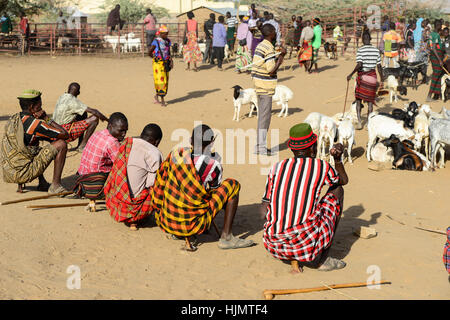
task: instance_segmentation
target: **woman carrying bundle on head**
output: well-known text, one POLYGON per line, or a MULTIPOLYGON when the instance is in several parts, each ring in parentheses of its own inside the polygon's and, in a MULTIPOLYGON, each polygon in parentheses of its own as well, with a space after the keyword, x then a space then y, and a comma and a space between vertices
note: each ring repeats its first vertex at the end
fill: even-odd
MULTIPOLYGON (((252 59, 250 51, 248 46, 247 39, 250 32, 248 25, 249 17, 245 16, 241 18, 241 22, 237 30, 237 36, 238 44, 236 60, 236 68, 239 73, 241 69, 252 63, 252 59)), ((245 71, 251 71, 251 68, 246 68, 245 71)))
POLYGON ((197 64, 202 61, 202 54, 197 41, 198 37, 198 24, 194 17, 194 13, 191 11, 187 13, 188 19, 186 22, 184 38, 186 43, 183 47, 183 58, 185 63, 187 63, 187 67, 186 70, 190 70, 190 64, 193 63, 194 67, 193 71, 198 71, 197 64))
POLYGON ((164 99, 166 95, 168 90, 169 72, 173 67, 173 61, 170 54, 170 49, 171 43, 168 37, 168 28, 164 25, 160 27, 156 37, 149 48, 149 55, 153 60, 153 69, 154 83, 156 91, 156 94, 154 98, 156 104, 161 104, 162 106, 166 106, 164 99), (158 99, 159 96, 161 99, 161 103, 158 99))

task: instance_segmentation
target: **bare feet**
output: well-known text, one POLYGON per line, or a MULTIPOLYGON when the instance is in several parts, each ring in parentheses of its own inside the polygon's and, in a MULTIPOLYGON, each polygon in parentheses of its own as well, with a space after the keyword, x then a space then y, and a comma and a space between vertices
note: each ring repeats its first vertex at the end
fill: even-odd
POLYGON ((292 274, 298 274, 303 272, 303 270, 301 266, 299 266, 298 261, 294 260, 291 261, 291 266, 292 268, 290 272, 292 274))
POLYGON ((18 184, 18 187, 16 191, 18 193, 24 193, 24 190, 26 186, 24 185, 26 184, 18 184))
POLYGON ((156 94, 154 97, 154 104, 161 104, 158 99, 158 97, 156 94))

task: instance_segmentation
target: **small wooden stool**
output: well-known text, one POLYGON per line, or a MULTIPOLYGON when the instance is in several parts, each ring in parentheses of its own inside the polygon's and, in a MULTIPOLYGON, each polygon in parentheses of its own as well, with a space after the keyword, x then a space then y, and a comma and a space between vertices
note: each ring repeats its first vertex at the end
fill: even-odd
POLYGON ((291 269, 292 267, 291 272, 293 274, 302 273, 303 271, 302 267, 300 267, 298 261, 294 260, 292 260, 291 263, 291 269))
POLYGON ((90 212, 96 212, 96 204, 95 200, 90 200, 89 204, 85 207, 85 211, 90 212))

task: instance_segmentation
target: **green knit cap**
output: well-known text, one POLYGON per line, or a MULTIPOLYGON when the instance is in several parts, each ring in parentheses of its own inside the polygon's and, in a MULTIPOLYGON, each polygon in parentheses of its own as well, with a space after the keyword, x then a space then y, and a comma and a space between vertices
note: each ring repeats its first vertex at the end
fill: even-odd
POLYGON ((42 93, 40 91, 32 89, 29 89, 24 91, 16 98, 21 99, 33 99, 41 96, 42 93))
POLYGON ((313 133, 310 125, 306 123, 301 123, 292 127, 289 132, 290 137, 288 143, 288 147, 293 150, 305 149, 313 145, 317 140, 317 135, 313 133))

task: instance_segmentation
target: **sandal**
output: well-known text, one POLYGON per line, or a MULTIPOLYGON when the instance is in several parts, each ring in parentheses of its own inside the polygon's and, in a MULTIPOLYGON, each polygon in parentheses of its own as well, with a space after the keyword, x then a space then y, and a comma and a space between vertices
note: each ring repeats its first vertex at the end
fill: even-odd
POLYGON ((329 271, 341 269, 345 267, 346 265, 347 264, 343 261, 335 258, 327 257, 323 264, 316 270, 321 271, 329 271))
POLYGON ((247 239, 243 239, 235 237, 234 238, 233 234, 229 240, 222 239, 224 238, 219 239, 219 242, 218 247, 221 249, 234 249, 250 247, 254 245, 254 241, 247 239))
POLYGON ((50 195, 53 194, 57 194, 67 192, 69 191, 64 188, 64 187, 60 185, 56 187, 52 184, 52 186, 51 184, 48 190, 48 194, 50 195))

